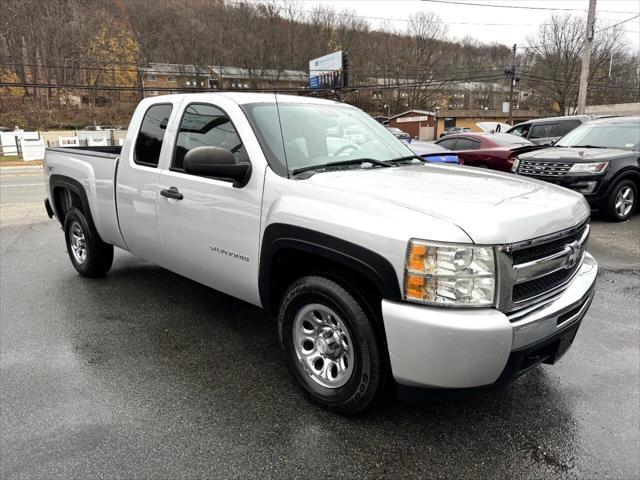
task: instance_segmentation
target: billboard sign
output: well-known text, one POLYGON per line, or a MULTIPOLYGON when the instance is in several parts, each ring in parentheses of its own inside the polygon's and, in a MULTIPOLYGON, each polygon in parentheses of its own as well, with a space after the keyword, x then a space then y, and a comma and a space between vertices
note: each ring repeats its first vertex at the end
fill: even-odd
POLYGON ((319 89, 327 89, 340 88, 344 86, 343 52, 341 50, 315 59, 312 59, 309 63, 309 75, 310 87, 312 90, 319 89))

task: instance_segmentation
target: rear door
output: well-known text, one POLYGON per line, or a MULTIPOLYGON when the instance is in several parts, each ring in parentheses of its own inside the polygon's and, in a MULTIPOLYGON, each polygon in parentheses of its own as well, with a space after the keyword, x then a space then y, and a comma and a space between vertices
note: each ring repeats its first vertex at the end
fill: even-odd
POLYGON ((255 304, 260 304, 257 285, 259 260, 258 253, 261 203, 264 173, 260 162, 252 162, 243 139, 249 136, 254 145, 249 148, 259 148, 246 119, 237 106, 227 99, 218 97, 215 103, 198 101, 186 102, 177 129, 174 149, 160 175, 159 184, 159 232, 163 257, 162 264, 173 271, 216 289, 255 304), (189 174, 183 168, 184 157, 190 150, 200 146, 212 146, 227 149, 234 153, 237 162, 251 162, 253 167, 251 179, 244 187, 236 188, 228 181, 189 174), (166 197, 163 193, 169 190, 178 193, 179 198, 166 197), (232 108, 235 113, 235 123, 228 113, 232 108))
POLYGON ((171 99, 161 103, 143 100, 131 123, 130 128, 137 132, 132 144, 125 144, 116 177, 118 221, 123 238, 129 251, 138 256, 156 263, 160 263, 161 253, 158 231, 158 212, 157 208, 159 171, 158 166, 164 157, 170 153, 172 147, 165 139, 167 129, 177 108, 178 100, 171 99))

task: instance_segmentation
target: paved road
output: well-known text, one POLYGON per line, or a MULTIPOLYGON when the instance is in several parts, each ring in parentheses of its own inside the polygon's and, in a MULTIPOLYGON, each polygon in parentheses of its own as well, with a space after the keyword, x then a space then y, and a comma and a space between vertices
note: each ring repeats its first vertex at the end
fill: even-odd
MULTIPOLYGON (((555 366, 542 366, 505 389, 471 399, 417 405, 394 402, 357 419, 346 419, 315 408, 306 401, 289 378, 271 321, 259 310, 118 251, 112 271, 105 280, 88 280, 77 275, 68 262, 59 226, 40 211, 38 221, 3 222, 0 232, 0 478, 268 478, 386 478, 549 478, 639 478, 640 298, 640 216, 622 225, 595 222, 590 247, 603 267, 596 298, 570 352, 555 366)), ((7 178, 2 172, 2 202, 23 198, 40 203, 40 193, 9 184, 37 182, 24 177, 7 178)), ((19 217, 10 207, 6 218, 19 217)))
POLYGON ((44 191, 42 167, 0 167, 0 224, 4 225, 11 224, 20 224, 25 225, 42 219, 44 191))

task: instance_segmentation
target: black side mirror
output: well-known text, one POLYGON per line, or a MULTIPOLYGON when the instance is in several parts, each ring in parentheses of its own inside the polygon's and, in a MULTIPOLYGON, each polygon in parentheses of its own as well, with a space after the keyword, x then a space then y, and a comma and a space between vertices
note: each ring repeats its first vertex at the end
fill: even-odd
POLYGON ((217 147, 203 146, 194 148, 188 151, 184 158, 183 165, 185 172, 190 174, 214 178, 232 182, 234 187, 240 188, 247 184, 251 175, 251 164, 247 162, 240 163, 236 163, 234 155, 231 151, 217 147))

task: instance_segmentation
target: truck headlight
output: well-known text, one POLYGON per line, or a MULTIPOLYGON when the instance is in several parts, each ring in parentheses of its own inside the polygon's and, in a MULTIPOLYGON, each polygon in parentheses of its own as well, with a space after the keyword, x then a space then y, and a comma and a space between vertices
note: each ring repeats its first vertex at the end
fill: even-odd
POLYGON ((600 174, 604 172, 609 162, 598 162, 596 163, 576 163, 572 165, 569 171, 571 173, 583 173, 600 174))
POLYGON ((405 270, 405 299, 426 304, 449 306, 491 306, 495 305, 496 279, 496 267, 493 247, 434 243, 421 240, 412 239, 408 246, 405 270))

